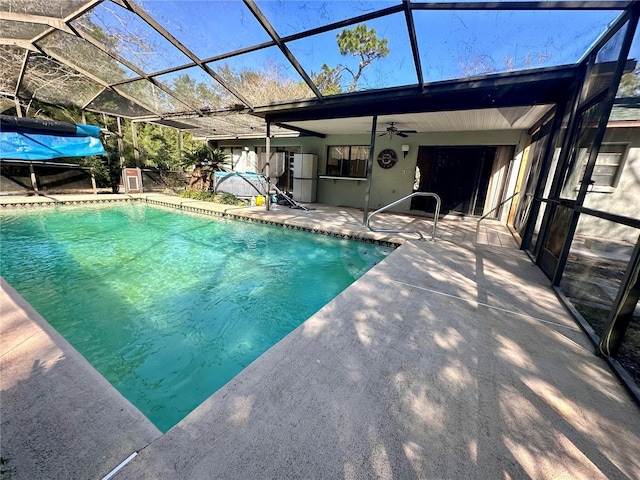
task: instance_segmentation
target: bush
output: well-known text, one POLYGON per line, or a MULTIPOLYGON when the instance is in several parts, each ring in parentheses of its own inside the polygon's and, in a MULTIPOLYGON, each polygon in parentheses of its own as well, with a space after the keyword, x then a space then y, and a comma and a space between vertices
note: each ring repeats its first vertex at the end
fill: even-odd
POLYGON ((181 191, 179 195, 182 198, 186 198, 203 201, 209 201, 211 202, 229 205, 236 205, 240 206, 249 204, 246 200, 241 199, 232 194, 227 193, 219 195, 217 195, 208 190, 191 190, 187 189, 181 191))
POLYGON ((213 200, 219 203, 231 205, 241 205, 247 202, 244 202, 246 201, 240 199, 234 195, 229 193, 225 193, 221 195, 218 195, 216 200, 213 200))

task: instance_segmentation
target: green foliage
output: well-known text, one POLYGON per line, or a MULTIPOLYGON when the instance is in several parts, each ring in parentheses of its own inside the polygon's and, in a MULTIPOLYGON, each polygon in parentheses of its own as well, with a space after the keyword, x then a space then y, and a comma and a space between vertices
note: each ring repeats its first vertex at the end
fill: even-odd
POLYGON ((227 153, 222 150, 218 149, 214 149, 211 153, 211 157, 213 164, 219 168, 217 169, 222 169, 223 166, 230 166, 229 162, 232 157, 227 153))
POLYGON ((224 193, 226 194, 217 195, 208 190, 182 190, 179 195, 181 198, 185 198, 203 201, 207 201, 221 204, 242 206, 249 203, 245 200, 241 199, 232 194, 224 193))
POLYGON ((320 73, 311 72, 311 77, 313 81, 323 95, 335 95, 343 92, 343 72, 347 72, 351 77, 351 81, 345 89, 350 92, 355 91, 364 71, 373 61, 385 57, 389 54, 388 39, 379 39, 375 29, 369 29, 364 23, 352 29, 345 29, 336 35, 338 47, 341 55, 355 57, 359 60, 357 70, 341 64, 331 68, 326 63, 322 65, 320 73))
POLYGON ((96 186, 99 188, 111 187, 113 193, 117 193, 120 181, 121 174, 120 159, 117 142, 117 137, 114 135, 110 135, 103 139, 103 144, 105 148, 105 155, 101 156, 93 156, 79 159, 78 162, 81 165, 90 167, 96 181, 96 186))
POLYGON ((146 123, 137 123, 137 130, 138 144, 141 166, 146 167, 157 168, 163 170, 170 170, 179 164, 177 130, 146 123))
MULTIPOLYGON (((78 124, 83 123, 83 118, 81 109, 72 105, 66 106, 61 105, 57 106, 40 102, 36 100, 31 100, 24 112, 25 116, 47 120, 52 120, 78 124)), ((99 125, 101 116, 92 112, 85 112, 85 120, 87 124, 95 125, 99 125)))
POLYGON ((95 178, 97 188, 111 188, 113 193, 117 193, 118 189, 121 172, 121 170, 118 162, 109 161, 104 157, 99 157, 93 156, 80 159, 79 164, 86 167, 90 167, 91 171, 95 178))
POLYGON ((224 170, 225 167, 230 167, 229 163, 230 155, 222 150, 218 149, 210 150, 206 143, 199 142, 194 144, 189 148, 185 148, 183 151, 183 156, 180 163, 181 167, 189 167, 193 165, 198 166, 205 164, 211 164, 208 166, 203 168, 203 170, 217 171, 224 170))
POLYGON ((619 97, 640 97, 640 66, 637 66, 633 72, 629 72, 624 74, 621 79, 618 90, 617 95, 619 97))
POLYGON ((330 68, 327 64, 323 64, 321 72, 317 73, 311 72, 311 77, 313 81, 323 95, 333 95, 342 93, 341 79, 342 75, 342 69, 339 65, 334 68, 330 68))
POLYGON ((195 144, 190 148, 183 150, 183 155, 180 164, 184 167, 195 165, 200 165, 210 160, 211 152, 205 143, 203 142, 195 144))
POLYGON ((209 190, 182 190, 179 195, 182 198, 187 198, 196 200, 207 201, 212 201, 215 196, 213 192, 209 190))
POLYGON ((389 52, 387 39, 378 39, 377 34, 375 29, 368 29, 365 24, 361 24, 352 29, 344 29, 341 33, 337 35, 337 41, 340 52, 342 56, 350 55, 360 57, 369 62, 373 60, 387 56, 389 52))
POLYGON ((214 181, 214 176, 216 171, 223 171, 231 169, 231 165, 229 161, 231 157, 225 152, 219 149, 209 150, 206 144, 201 144, 190 151, 186 152, 183 166, 195 166, 191 176, 190 189, 205 190, 213 189, 214 181))
POLYGON ((365 24, 361 24, 352 29, 344 29, 341 33, 337 35, 337 42, 341 56, 353 56, 359 59, 358 70, 354 71, 347 67, 343 67, 344 70, 350 73, 353 78, 348 90, 353 91, 357 89, 363 70, 375 60, 381 58, 385 57, 389 54, 388 43, 388 39, 379 39, 375 29, 369 29, 365 24))
POLYGON ((187 74, 181 74, 174 78, 172 88, 176 93, 196 107, 207 110, 215 110, 223 108, 223 93, 216 90, 209 85, 202 82, 198 82, 187 74))
MULTIPOLYGON (((178 134, 177 130, 152 124, 136 123, 136 129, 140 159, 140 167, 169 171, 180 170, 185 160, 180 157, 178 150, 178 134)), ((85 111, 84 121, 88 124, 99 126, 109 132, 101 138, 106 152, 103 157, 69 158, 68 161, 91 167, 99 187, 111 187, 115 193, 119 183, 121 170, 118 140, 118 125, 115 117, 85 111)), ((32 100, 28 112, 30 117, 76 123, 83 123, 82 111, 76 107, 53 106, 32 100)), ((122 136, 124 167, 136 167, 133 143, 133 136, 130 119, 121 118, 120 129, 122 136)), ((186 152, 207 147, 202 141, 194 141, 191 134, 183 134, 183 147, 186 152)), ((226 158, 212 156, 211 161, 218 157, 221 164, 226 158)))
MULTIPOLYGON (((174 129, 152 124, 136 123, 136 132, 140 162, 140 167, 156 169, 163 171, 170 171, 179 170, 182 166, 182 161, 178 149, 178 131, 174 129)), ((124 166, 129 167, 136 167, 131 121, 123 118, 121 122, 122 141, 124 153, 124 166)), ((107 153, 111 152, 117 156, 119 166, 119 155, 117 142, 118 136, 118 127, 115 117, 107 117, 99 123, 113 133, 103 141, 107 153)), ((183 149, 189 149, 202 142, 193 142, 191 134, 183 134, 183 149)))
POLYGON ((216 197, 219 198, 219 203, 231 205, 242 205, 247 203, 243 200, 240 199, 233 194, 225 193, 221 195, 217 195, 216 197))

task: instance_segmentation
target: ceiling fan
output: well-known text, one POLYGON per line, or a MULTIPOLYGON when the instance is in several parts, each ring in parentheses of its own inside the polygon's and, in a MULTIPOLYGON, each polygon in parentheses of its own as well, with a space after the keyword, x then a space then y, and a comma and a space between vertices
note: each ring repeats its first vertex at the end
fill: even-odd
POLYGON ((389 126, 387 127, 385 132, 377 136, 380 136, 389 135, 389 139, 392 139, 394 135, 396 135, 400 137, 406 137, 411 133, 417 133, 417 131, 413 130, 400 130, 395 126, 395 122, 390 122, 389 126))

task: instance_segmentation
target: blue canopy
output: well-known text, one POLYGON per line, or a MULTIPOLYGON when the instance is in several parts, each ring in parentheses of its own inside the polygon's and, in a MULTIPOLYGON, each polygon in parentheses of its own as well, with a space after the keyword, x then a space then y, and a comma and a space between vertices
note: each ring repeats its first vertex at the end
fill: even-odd
POLYGON ((96 126, 71 124, 63 122, 41 120, 0 115, 0 159, 31 160, 47 160, 64 157, 79 157, 104 154, 105 150, 99 138, 100 128, 96 126))

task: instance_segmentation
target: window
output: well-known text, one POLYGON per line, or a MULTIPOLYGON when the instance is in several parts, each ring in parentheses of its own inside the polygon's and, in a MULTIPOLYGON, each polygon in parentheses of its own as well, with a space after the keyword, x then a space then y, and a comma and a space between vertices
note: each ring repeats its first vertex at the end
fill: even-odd
POLYGON ((336 176, 362 178, 366 178, 366 168, 369 155, 369 146, 330 146, 328 151, 326 173, 327 176, 336 176))
MULTIPOLYGON (((628 144, 602 144, 596 159, 596 163, 591 178, 591 182, 590 191, 609 191, 613 188, 617 187, 625 160, 628 149, 628 144)), ((582 167, 582 173, 586 167, 586 160, 582 167)))
POLYGON ((628 148, 626 144, 609 145, 603 144, 596 159, 596 163, 592 177, 595 186, 602 186, 617 187, 628 148))

